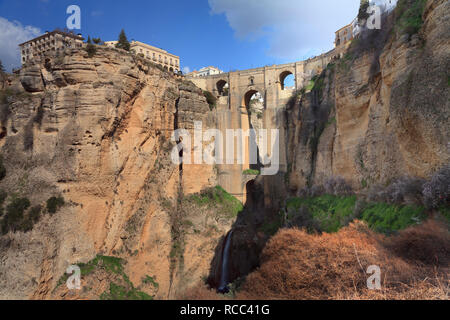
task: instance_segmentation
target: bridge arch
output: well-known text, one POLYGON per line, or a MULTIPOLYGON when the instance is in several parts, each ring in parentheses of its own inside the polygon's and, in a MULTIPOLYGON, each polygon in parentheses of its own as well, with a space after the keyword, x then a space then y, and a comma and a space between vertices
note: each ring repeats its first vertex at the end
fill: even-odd
POLYGON ((251 88, 244 94, 243 95, 241 106, 247 108, 249 110, 252 99, 256 98, 255 96, 261 95, 260 96, 260 97, 263 101, 264 107, 265 109, 265 102, 266 104, 265 97, 265 91, 257 88, 251 88))
POLYGON ((296 86, 296 79, 295 75, 292 71, 288 70, 284 70, 286 71, 281 72, 279 76, 280 89, 282 90, 286 90, 288 85, 287 81, 290 80, 292 81, 293 80, 289 78, 293 78, 294 86, 295 88, 296 86))
POLYGON ((216 83, 216 87, 217 91, 220 96, 228 96, 229 92, 229 85, 227 81, 223 79, 221 79, 216 83))

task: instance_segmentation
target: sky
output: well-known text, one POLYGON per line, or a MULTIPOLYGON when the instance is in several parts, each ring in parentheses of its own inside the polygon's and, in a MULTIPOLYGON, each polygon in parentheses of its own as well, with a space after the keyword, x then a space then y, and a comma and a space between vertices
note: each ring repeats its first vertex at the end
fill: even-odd
POLYGON ((65 12, 70 5, 78 5, 81 9, 81 30, 73 30, 85 36, 98 37, 105 41, 116 40, 123 27, 129 40, 137 40, 163 49, 180 57, 182 69, 186 72, 200 69, 205 66, 215 66, 226 72, 233 70, 242 70, 276 64, 300 61, 325 52, 333 48, 334 32, 354 19, 358 11, 360 0, 163 0, 130 0, 126 1, 110 0, 0 0, 0 59, 7 70, 20 66, 20 53, 17 45, 55 28, 65 28, 67 19, 70 15, 65 12))

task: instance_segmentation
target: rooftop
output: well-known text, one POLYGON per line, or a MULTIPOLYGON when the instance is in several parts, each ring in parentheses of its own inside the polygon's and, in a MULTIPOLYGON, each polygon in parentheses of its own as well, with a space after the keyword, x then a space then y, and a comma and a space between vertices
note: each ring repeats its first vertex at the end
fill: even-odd
POLYGON ((40 36, 33 39, 27 41, 23 43, 19 44, 19 46, 25 45, 25 44, 39 40, 44 38, 50 35, 59 34, 64 35, 62 36, 68 37, 79 40, 83 41, 84 39, 81 35, 77 35, 72 32, 68 32, 57 29, 55 29, 55 30, 51 32, 47 32, 40 36))

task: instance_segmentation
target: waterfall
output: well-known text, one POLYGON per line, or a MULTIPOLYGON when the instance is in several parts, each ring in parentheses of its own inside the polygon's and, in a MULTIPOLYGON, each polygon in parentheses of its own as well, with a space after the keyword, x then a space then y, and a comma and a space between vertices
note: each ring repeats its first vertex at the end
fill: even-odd
POLYGON ((224 249, 222 255, 222 262, 220 280, 218 291, 221 293, 228 293, 229 291, 228 285, 229 283, 229 261, 231 241, 233 232, 233 230, 231 230, 226 237, 225 242, 224 249))

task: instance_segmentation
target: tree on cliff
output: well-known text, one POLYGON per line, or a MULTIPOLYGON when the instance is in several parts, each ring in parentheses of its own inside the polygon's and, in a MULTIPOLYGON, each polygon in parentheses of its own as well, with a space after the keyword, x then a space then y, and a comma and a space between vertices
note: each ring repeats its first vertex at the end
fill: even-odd
MULTIPOLYGON (((0 61, 0 81, 3 82, 5 81, 6 77, 6 73, 1 60, 0 61)), ((0 89, 2 89, 4 85, 3 83, 0 83, 0 89)))
POLYGON ((95 44, 99 45, 104 43, 103 42, 100 37, 96 38, 93 38, 92 40, 95 44))
POLYGON ((97 50, 95 46, 95 45, 92 44, 92 41, 89 35, 88 37, 86 49, 87 52, 89 57, 91 58, 95 55, 97 50))
POLYGON ((369 18, 369 13, 368 15, 367 10, 369 6, 370 5, 369 0, 360 0, 360 6, 358 16, 358 22, 361 23, 369 18))
POLYGON ((123 50, 130 51, 130 44, 125 33, 124 29, 123 28, 119 36, 118 43, 116 44, 116 48, 125 49, 123 50))

